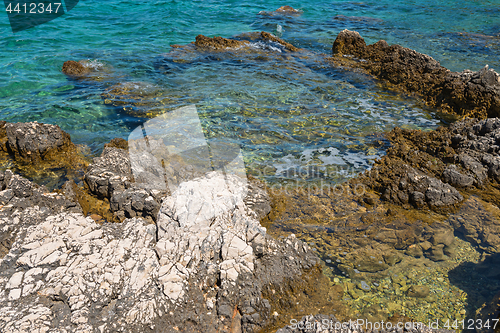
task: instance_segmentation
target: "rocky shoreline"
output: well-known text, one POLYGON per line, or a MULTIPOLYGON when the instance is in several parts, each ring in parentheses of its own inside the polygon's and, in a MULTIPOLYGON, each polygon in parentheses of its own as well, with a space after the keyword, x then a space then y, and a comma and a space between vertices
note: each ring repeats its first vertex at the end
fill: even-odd
POLYGON ((336 65, 363 69, 394 89, 408 93, 424 100, 429 106, 437 108, 444 112, 475 118, 500 117, 500 75, 486 66, 482 70, 475 72, 468 70, 459 73, 448 70, 431 57, 398 45, 390 45, 383 40, 371 45, 367 45, 359 33, 354 31, 345 30, 339 33, 333 44, 331 61, 336 65))
MULTIPOLYGON (((436 302, 438 295, 409 273, 409 267, 423 268, 458 257, 457 234, 482 253, 482 263, 495 268, 500 248, 500 144, 500 118, 468 119, 429 132, 395 129, 386 135, 392 146, 372 169, 343 185, 347 190, 341 198, 333 192, 314 194, 272 192, 255 179, 246 184, 240 178, 213 172, 185 181, 173 192, 142 188, 135 182, 126 141, 117 139, 106 146, 100 156, 88 161, 59 126, 36 123, 0 123, 0 149, 3 158, 11 160, 20 173, 30 176, 30 168, 71 169, 79 182, 69 180, 53 192, 9 170, 0 173, 0 331, 5 332, 202 332, 317 332, 316 328, 284 327, 293 318, 304 322, 348 320, 352 314, 344 303, 368 298, 377 293, 408 299, 416 308, 420 301, 436 302), (344 274, 345 278, 330 281, 324 273, 344 274), (315 251, 319 247, 330 256, 320 258, 315 251), (354 191, 361 184, 367 190, 362 193, 354 191), (309 231, 307 225, 318 226, 309 231), (316 317, 302 317, 311 313, 316 317)), ((461 116, 493 117, 500 115, 500 80, 497 73, 486 68, 479 72, 452 73, 427 56, 382 41, 368 47, 356 32, 341 31, 333 46, 332 63, 363 69, 397 88, 424 98, 429 104, 461 116)), ((172 54, 158 62, 158 70, 168 70, 173 59, 198 52, 261 52, 248 47, 250 40, 265 41, 287 53, 300 52, 298 48, 266 32, 248 35, 246 40, 199 36, 191 45, 174 47, 172 54)), ((472 308, 457 315, 475 319, 498 318, 499 273, 492 268, 485 286, 494 286, 473 304, 488 302, 475 315, 472 308)), ((373 321, 414 322, 414 316, 395 312, 397 303, 364 305, 359 314, 373 321)), ((97 81, 106 79, 110 72, 83 62, 67 61, 62 70, 72 79, 97 81)), ((131 89, 110 88, 102 97, 117 104, 131 89)), ((447 332, 426 327, 387 332, 447 332)), ((284 7, 272 15, 299 15, 299 10, 284 7)), ((147 98, 138 91, 131 91, 138 103, 147 98)), ((356 328, 342 332, 371 332, 356 328)), ((322 332, 341 332, 335 327, 322 332)))

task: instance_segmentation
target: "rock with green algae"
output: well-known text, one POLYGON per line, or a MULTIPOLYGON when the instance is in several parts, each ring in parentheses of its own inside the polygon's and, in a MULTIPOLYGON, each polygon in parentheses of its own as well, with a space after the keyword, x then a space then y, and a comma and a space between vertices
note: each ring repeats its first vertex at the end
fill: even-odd
POLYGON ((361 67, 381 80, 400 90, 417 95, 425 100, 429 105, 437 107, 444 111, 461 116, 478 117, 483 118, 500 116, 500 75, 486 66, 479 71, 475 72, 468 70, 461 72, 451 72, 429 56, 398 45, 390 45, 383 40, 371 45, 367 45, 362 37, 356 31, 343 30, 338 35, 332 46, 332 52, 336 63, 354 67, 361 67), (343 57, 347 55, 358 58, 365 61, 353 61, 343 57))

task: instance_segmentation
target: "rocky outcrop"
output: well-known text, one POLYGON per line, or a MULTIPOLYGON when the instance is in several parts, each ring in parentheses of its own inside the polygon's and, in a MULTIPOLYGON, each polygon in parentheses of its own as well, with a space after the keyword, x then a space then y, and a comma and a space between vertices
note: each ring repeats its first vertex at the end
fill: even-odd
POLYGON ((397 45, 390 45, 383 40, 371 45, 367 45, 362 37, 355 31, 344 30, 338 34, 332 48, 334 60, 338 64, 363 68, 371 74, 395 88, 418 96, 423 99, 431 106, 437 107, 444 111, 462 116, 470 116, 482 118, 500 116, 500 75, 486 66, 478 72, 468 70, 458 73, 449 71, 431 57, 397 45), (354 57, 364 61, 348 61, 346 56, 354 57))
POLYGON ((111 68, 103 63, 96 60, 81 60, 79 61, 69 60, 65 62, 64 61, 61 71, 69 77, 73 79, 84 80, 98 81, 102 81, 110 78, 111 68))
POLYGON ((247 41, 242 41, 224 38, 222 37, 215 37, 211 38, 203 35, 198 35, 194 44, 195 45, 200 48, 206 48, 216 50, 222 50, 235 48, 239 48, 243 47, 248 46, 249 42, 247 41))
POLYGON ((360 178, 364 183, 381 194, 382 199, 402 205, 408 204, 417 208, 428 207, 436 211, 451 210, 463 201, 463 194, 470 193, 478 194, 486 200, 496 204, 500 203, 489 194, 498 182, 499 159, 498 155, 499 149, 496 137, 500 132, 500 120, 496 117, 481 121, 469 120, 455 123, 448 128, 443 127, 431 132, 423 132, 415 130, 404 130, 396 128, 387 135, 393 146, 387 151, 387 155, 375 163, 374 168, 360 178))
MULTIPOLYGON (((71 213, 67 208, 57 209, 52 201, 50 210, 46 208, 41 200, 39 204, 13 210, 6 206, 0 207, 0 223, 3 231, 10 230, 10 244, 0 262, 0 331, 5 332, 59 331, 74 332, 94 331, 107 332, 169 331, 198 332, 254 332, 274 323, 274 311, 287 311, 294 303, 287 299, 289 289, 299 294, 305 287, 308 292, 315 289, 321 274, 318 260, 309 247, 292 236, 282 240, 276 240, 268 236, 257 220, 257 215, 244 202, 246 191, 239 179, 214 172, 203 178, 182 183, 175 192, 164 200, 157 224, 150 224, 140 218, 130 218, 119 224, 108 223, 100 224, 76 211, 71 213)), ((2 194, 12 191, 15 198, 33 196, 29 189, 37 186, 10 174, 9 186, 2 194)), ((51 198, 53 194, 39 194, 51 198)))
POLYGON ((431 328, 422 323, 416 323, 413 326, 411 322, 400 322, 396 321, 392 322, 372 322, 362 319, 342 322, 340 321, 332 315, 318 315, 314 316, 310 315, 302 317, 300 320, 295 319, 295 321, 286 327, 280 329, 275 333, 314 333, 319 332, 324 333, 353 332, 366 333, 381 332, 379 331, 390 333, 410 332, 415 333, 428 333, 432 332, 439 333, 455 332, 448 330, 435 328, 431 328))
POLYGON ((0 155, 3 160, 9 161, 10 168, 19 173, 27 177, 34 179, 39 179, 50 188, 62 187, 63 183, 62 179, 73 179, 86 167, 87 162, 84 156, 79 152, 79 148, 71 142, 69 133, 64 132, 58 125, 45 124, 36 122, 20 123, 8 123, 4 121, 0 123, 0 155))

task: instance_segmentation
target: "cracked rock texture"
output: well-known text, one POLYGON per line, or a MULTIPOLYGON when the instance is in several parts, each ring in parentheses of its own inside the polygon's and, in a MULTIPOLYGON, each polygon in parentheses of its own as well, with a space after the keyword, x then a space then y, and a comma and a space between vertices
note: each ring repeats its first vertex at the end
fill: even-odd
POLYGON ((332 47, 333 61, 340 65, 363 68, 376 77, 390 84, 397 89, 417 95, 422 98, 431 106, 438 107, 443 111, 463 116, 483 118, 500 116, 500 75, 486 66, 478 72, 467 70, 459 73, 450 71, 429 56, 398 45, 390 45, 383 40, 371 45, 367 45, 362 37, 356 31, 343 30, 338 35, 332 47), (365 61, 351 61, 345 56, 359 58, 365 61))
MULTIPOLYGON (((257 219, 258 214, 246 205, 248 191, 242 180, 216 172, 182 183, 172 195, 164 199, 157 223, 152 224, 141 218, 127 218, 121 223, 98 224, 94 220, 79 213, 76 204, 70 207, 56 205, 68 201, 63 195, 44 193, 43 189, 8 171, 3 174, 1 195, 12 198, 0 209, 0 223, 2 234, 2 256, 0 260, 0 331, 5 332, 218 332, 255 332, 273 323, 272 313, 276 299, 269 298, 270 289, 276 290, 273 297, 284 299, 278 287, 288 290, 313 283, 305 272, 319 266, 318 259, 306 245, 291 236, 282 240, 275 240, 267 235, 257 219)), ((280 309, 286 311, 286 305, 280 309)))

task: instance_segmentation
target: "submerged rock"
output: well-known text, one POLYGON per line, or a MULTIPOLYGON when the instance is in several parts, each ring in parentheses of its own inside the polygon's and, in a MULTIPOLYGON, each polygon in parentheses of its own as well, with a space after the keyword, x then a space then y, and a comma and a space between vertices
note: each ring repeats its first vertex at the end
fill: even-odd
POLYGON ((277 10, 273 11, 261 11, 258 13, 259 15, 274 16, 279 15, 296 16, 301 15, 303 12, 290 6, 286 5, 278 8, 277 10))
POLYGON ((110 74, 111 70, 108 66, 103 63, 96 60, 81 60, 79 61, 69 60, 64 62, 61 70, 65 74, 70 77, 74 79, 79 79, 96 81, 100 81, 111 78, 110 74))
POLYGON ((314 333, 318 332, 325 333, 351 332, 368 333, 378 332, 395 333, 405 332, 420 333, 429 333, 433 332, 440 333, 450 333, 455 331, 440 329, 435 329, 428 327, 421 323, 415 323, 415 325, 403 326, 406 323, 412 324, 408 319, 404 320, 397 320, 393 322, 380 322, 363 319, 346 321, 340 321, 333 315, 322 315, 311 315, 302 317, 300 320, 295 319, 293 323, 276 331, 276 333, 314 333), (397 327, 398 321, 402 323, 401 327, 397 327))
POLYGON ((162 55, 155 63, 155 68, 166 74, 171 74, 184 69, 192 63, 207 62, 229 58, 241 58, 246 62, 254 60, 262 61, 265 57, 282 55, 283 53, 296 52, 302 50, 270 33, 262 31, 242 34, 230 39, 229 38, 217 37, 210 38, 202 35, 198 35, 195 42, 185 45, 171 45, 172 49, 167 53, 162 55))
POLYGON ((400 90, 417 95, 425 100, 429 105, 437 107, 444 111, 462 116, 473 116, 483 118, 500 116, 500 75, 486 66, 482 70, 475 72, 468 70, 458 73, 450 71, 441 65, 431 57, 398 45, 390 45, 383 40, 371 45, 367 45, 362 37, 355 31, 344 30, 338 34, 332 48, 334 59, 339 64, 363 68, 374 76, 400 90), (344 56, 352 56, 364 61, 350 61, 344 56))
POLYGON ((109 87, 105 92, 101 94, 105 104, 114 106, 118 108, 119 112, 126 113, 138 117, 140 116, 153 117, 160 113, 165 112, 165 106, 171 103, 173 101, 168 97, 168 93, 156 85, 145 82, 122 82, 109 87))

